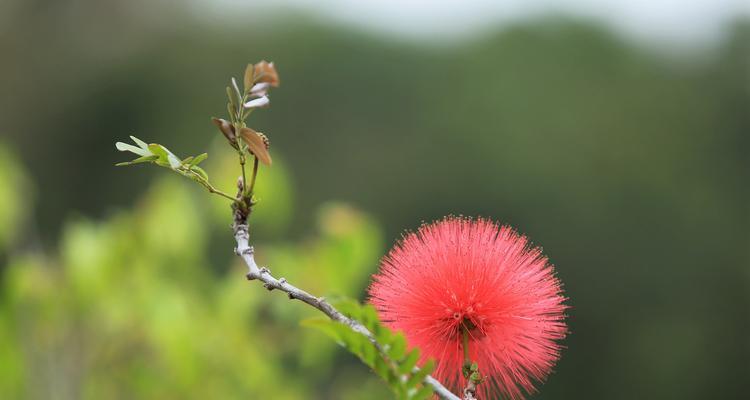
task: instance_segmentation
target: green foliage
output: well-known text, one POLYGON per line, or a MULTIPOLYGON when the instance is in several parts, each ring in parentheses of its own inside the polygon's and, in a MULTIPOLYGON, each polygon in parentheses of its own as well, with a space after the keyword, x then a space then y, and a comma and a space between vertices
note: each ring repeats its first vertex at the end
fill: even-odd
POLYGON ((182 160, 161 144, 148 144, 133 136, 129 137, 138 145, 138 147, 122 142, 116 142, 116 148, 121 151, 133 153, 140 156, 132 161, 116 163, 116 166, 125 166, 143 163, 151 163, 168 168, 182 175, 192 179, 204 185, 208 184, 208 174, 201 168, 198 165, 208 157, 208 153, 203 153, 197 156, 190 156, 182 160))
POLYGON ((408 351, 405 338, 400 332, 396 333, 381 324, 374 308, 370 305, 361 305, 353 300, 345 299, 340 299, 331 303, 348 317, 360 322, 371 332, 377 344, 373 343, 368 337, 351 329, 348 325, 320 316, 307 319, 300 323, 304 326, 314 328, 322 332, 360 359, 386 382, 398 399, 410 399, 419 400, 428 398, 433 392, 429 386, 421 384, 423 380, 434 368, 434 363, 431 359, 415 371, 416 364, 420 357, 419 349, 415 348, 408 351))
POLYGON ((27 215, 29 206, 33 203, 34 194, 29 184, 26 172, 20 166, 14 153, 8 150, 4 144, 0 141, 0 254, 4 253, 4 249, 15 239, 16 239, 23 230, 21 224, 27 215))
MULTIPOLYGON (((214 214, 207 212, 208 196, 196 193, 174 177, 159 179, 145 194, 132 213, 119 213, 103 223, 80 219, 66 223, 57 252, 43 257, 34 253, 13 255, 6 266, 0 288, 0 398, 123 398, 171 398, 194 399, 217 398, 330 399, 328 394, 316 390, 321 381, 336 380, 339 370, 329 362, 336 347, 297 327, 297 320, 312 315, 314 311, 268 293, 243 279, 245 266, 232 255, 229 235, 222 239, 217 255, 212 250, 207 226, 214 214), (306 346, 318 344, 312 362, 306 346), (308 361, 315 365, 316 373, 309 373, 308 361)), ((382 235, 371 219, 348 207, 334 204, 321 214, 318 232, 299 242, 258 243, 258 260, 282 272, 314 267, 308 282, 321 293, 350 293, 363 286, 382 246, 382 235), (333 278, 341 267, 350 267, 351 282, 344 284, 333 278), (311 254, 311 264, 297 263, 305 254, 311 254), (345 223, 346 229, 331 229, 345 223)), ((384 398, 375 385, 369 393, 358 393, 358 387, 369 380, 370 372, 345 367, 350 382, 336 388, 350 398, 371 399, 384 398)), ((225 222, 229 212, 228 207, 221 219, 225 222)))

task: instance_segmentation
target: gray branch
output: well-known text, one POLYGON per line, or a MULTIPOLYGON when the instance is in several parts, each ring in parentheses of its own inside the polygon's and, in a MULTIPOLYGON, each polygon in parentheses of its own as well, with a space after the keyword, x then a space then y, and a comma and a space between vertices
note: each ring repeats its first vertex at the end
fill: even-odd
MULTIPOLYGON (((356 332, 363 335, 383 354, 383 349, 369 330, 359 322, 344 315, 322 297, 316 297, 305 291, 287 282, 285 278, 275 278, 267 268, 258 266, 255 261, 253 247, 249 245, 249 236, 247 224, 234 222, 234 234, 237 246, 235 250, 248 267, 247 280, 259 280, 267 290, 277 289, 286 293, 290 299, 295 299, 303 302, 319 310, 333 320, 343 323, 356 332)), ((438 381, 429 375, 423 380, 423 384, 430 386, 439 397, 444 400, 461 400, 438 381)))
POLYGON ((465 387, 463 392, 464 394, 463 400, 477 400, 476 394, 477 388, 477 384, 473 380, 469 379, 466 387, 465 387))

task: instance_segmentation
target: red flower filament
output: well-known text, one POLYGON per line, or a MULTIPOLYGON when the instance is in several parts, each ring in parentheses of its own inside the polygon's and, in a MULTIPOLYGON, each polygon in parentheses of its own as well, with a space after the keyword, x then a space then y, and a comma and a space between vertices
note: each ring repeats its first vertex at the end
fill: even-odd
POLYGON ((475 220, 452 217, 420 228, 417 232, 406 235, 382 261, 380 270, 369 289, 370 300, 387 326, 403 332, 409 344, 422 350, 422 362, 434 357, 438 365, 433 375, 454 390, 459 391, 466 383, 461 371, 464 360, 462 341, 463 330, 468 331, 470 359, 478 363, 479 371, 487 379, 478 386, 482 399, 489 399, 493 392, 514 400, 523 398, 523 392, 535 393, 534 381, 541 382, 546 378, 560 355, 560 346, 557 341, 565 337, 567 330, 564 320, 566 308, 560 282, 555 276, 553 268, 538 248, 530 247, 528 240, 511 229, 483 219, 475 220))

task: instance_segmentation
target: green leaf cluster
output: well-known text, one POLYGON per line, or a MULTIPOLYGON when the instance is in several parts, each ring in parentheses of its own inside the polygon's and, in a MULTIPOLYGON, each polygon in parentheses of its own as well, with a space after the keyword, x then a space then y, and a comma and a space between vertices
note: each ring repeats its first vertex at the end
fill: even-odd
POLYGON ((138 146, 133 145, 121 142, 116 142, 116 148, 120 151, 133 153, 140 156, 132 161, 117 163, 116 166, 125 166, 143 163, 151 163, 168 168, 182 175, 197 181, 202 184, 208 182, 208 174, 198 165, 208 157, 208 153, 203 153, 196 156, 190 156, 184 159, 179 158, 163 145, 154 143, 148 144, 133 136, 129 136, 138 146))
POLYGON ((364 335, 353 330, 349 326, 325 317, 315 317, 307 319, 301 322, 302 326, 312 327, 322 332, 360 359, 387 383, 398 399, 409 400, 421 400, 430 397, 433 392, 431 387, 423 384, 423 380, 434 368, 433 360, 428 361, 418 369, 417 364, 420 358, 420 352, 418 348, 409 349, 402 333, 392 331, 381 323, 373 306, 369 305, 362 305, 350 299, 342 299, 332 302, 336 308, 350 318, 360 322, 372 333, 377 345, 364 335))
MULTIPOLYGON (((388 390, 355 359, 344 365, 334 364, 337 346, 322 335, 298 328, 298 320, 315 314, 311 308, 281 299, 244 280, 245 265, 232 253, 225 215, 209 213, 211 198, 192 190, 175 176, 161 176, 138 198, 132 210, 116 212, 105 220, 72 219, 64 225, 59 242, 43 254, 31 249, 21 249, 0 255, 0 363, 0 399, 47 398, 114 399, 125 397, 133 399, 208 399, 267 398, 283 400, 336 398, 371 400, 388 398, 388 390), (224 223, 219 232, 205 228, 224 223)), ((317 293, 358 294, 382 250, 382 234, 376 221, 347 205, 332 205, 321 213, 315 228, 300 240, 268 240, 268 235, 256 234, 259 262, 317 293), (348 282, 340 281, 341 266, 347 266, 348 282)), ((20 180, 10 179, 8 193, 28 194, 20 180)), ((15 235, 15 230, 0 219, 0 234, 15 235)), ((3 159, 19 173, 23 167, 11 158, 3 159)))

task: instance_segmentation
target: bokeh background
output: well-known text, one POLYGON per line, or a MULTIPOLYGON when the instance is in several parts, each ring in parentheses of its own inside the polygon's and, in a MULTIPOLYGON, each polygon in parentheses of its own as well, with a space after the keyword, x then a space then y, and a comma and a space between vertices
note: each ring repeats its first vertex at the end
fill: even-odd
POLYGON ((247 283, 233 254, 228 205, 191 182, 154 167, 113 167, 130 156, 115 151, 114 143, 132 134, 186 156, 208 150, 207 172, 229 191, 239 172, 232 154, 208 118, 225 115, 225 88, 230 76, 240 76, 247 62, 275 60, 283 86, 272 93, 272 107, 254 113, 249 124, 271 137, 274 167, 261 171, 258 190, 261 201, 252 220, 258 258, 275 272, 318 294, 363 297, 379 258, 405 230, 451 213, 487 217, 512 225, 541 246, 556 266, 570 301, 570 334, 563 357, 535 399, 745 399, 750 391, 750 185, 750 20, 741 1, 588 2, 425 2, 288 1, 273 3, 230 1, 3 0, 0 11, 0 399, 256 399, 384 399, 391 395, 365 367, 318 333, 297 325, 314 311, 247 283))

